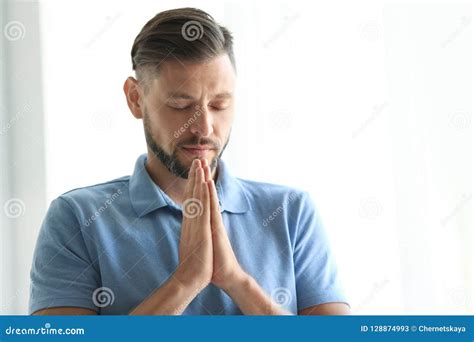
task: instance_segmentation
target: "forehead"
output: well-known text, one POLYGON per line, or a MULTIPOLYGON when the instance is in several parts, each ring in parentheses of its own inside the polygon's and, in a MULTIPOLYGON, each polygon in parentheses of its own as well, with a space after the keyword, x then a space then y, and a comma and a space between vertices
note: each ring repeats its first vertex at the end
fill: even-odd
POLYGON ((231 62, 227 54, 223 54, 205 62, 197 63, 184 63, 175 59, 166 61, 161 65, 158 77, 154 78, 152 82, 152 93, 164 95, 169 95, 174 92, 187 93, 192 96, 199 96, 204 92, 218 93, 227 92, 232 93, 234 89, 235 79, 235 72, 231 62))

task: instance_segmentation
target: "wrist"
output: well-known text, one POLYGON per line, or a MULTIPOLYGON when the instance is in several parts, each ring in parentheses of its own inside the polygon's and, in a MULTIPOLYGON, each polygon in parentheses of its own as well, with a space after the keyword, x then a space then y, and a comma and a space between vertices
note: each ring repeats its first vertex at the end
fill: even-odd
POLYGON ((200 291, 210 283, 210 281, 198 276, 194 270, 187 269, 182 266, 178 266, 173 275, 173 281, 175 281, 181 289, 185 290, 194 291, 200 291))
POLYGON ((242 270, 235 274, 235 275, 229 282, 229 283, 222 287, 223 290, 232 297, 235 294, 243 292, 250 288, 253 280, 253 278, 248 274, 242 270))

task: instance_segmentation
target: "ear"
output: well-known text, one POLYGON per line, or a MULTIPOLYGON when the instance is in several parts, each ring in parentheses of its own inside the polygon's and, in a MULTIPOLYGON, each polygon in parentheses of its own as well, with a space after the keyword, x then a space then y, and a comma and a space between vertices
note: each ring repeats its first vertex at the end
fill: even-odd
POLYGON ((134 117, 138 119, 142 119, 144 110, 143 101, 143 92, 137 80, 132 77, 128 77, 125 82, 123 88, 126 97, 127 103, 134 117))

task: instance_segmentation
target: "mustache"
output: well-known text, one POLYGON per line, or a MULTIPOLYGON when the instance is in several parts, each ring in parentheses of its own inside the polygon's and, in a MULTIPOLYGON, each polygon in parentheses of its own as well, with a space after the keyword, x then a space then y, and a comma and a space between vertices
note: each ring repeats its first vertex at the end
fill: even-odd
POLYGON ((181 147, 185 145, 208 145, 215 149, 219 150, 220 148, 220 144, 209 139, 205 138, 194 137, 190 139, 182 142, 177 146, 181 147))

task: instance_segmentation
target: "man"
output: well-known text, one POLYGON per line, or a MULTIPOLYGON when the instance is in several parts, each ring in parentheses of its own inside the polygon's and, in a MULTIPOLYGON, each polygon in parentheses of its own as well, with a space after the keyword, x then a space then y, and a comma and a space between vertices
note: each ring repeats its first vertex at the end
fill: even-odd
POLYGON ((226 28, 218 25, 210 15, 198 9, 184 8, 159 13, 145 25, 135 40, 132 50, 132 61, 136 76, 126 79, 124 90, 129 108, 135 117, 143 120, 148 153, 139 157, 132 176, 67 192, 52 202, 39 234, 31 274, 30 314, 129 314, 133 315, 216 314, 281 315, 349 314, 349 308, 339 283, 336 266, 323 227, 308 193, 286 187, 234 178, 221 158, 229 140, 233 120, 236 74, 231 34, 226 28))

